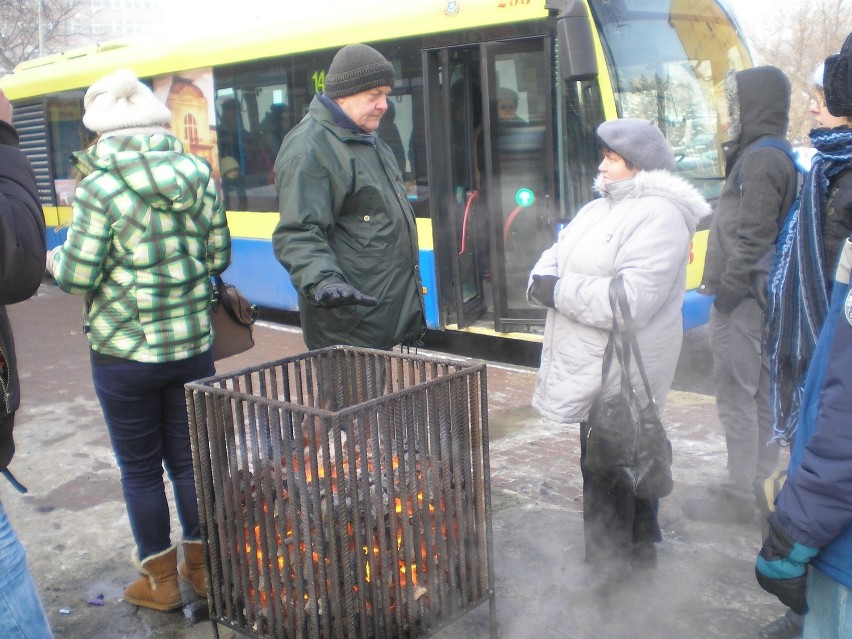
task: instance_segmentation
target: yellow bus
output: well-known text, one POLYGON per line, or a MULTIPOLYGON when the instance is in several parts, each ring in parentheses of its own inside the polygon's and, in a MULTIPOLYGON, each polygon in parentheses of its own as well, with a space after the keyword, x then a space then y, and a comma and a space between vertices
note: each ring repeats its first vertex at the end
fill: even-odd
MULTIPOLYGON (((752 65, 743 35, 725 0, 396 0, 387 4, 352 0, 342 5, 304 3, 261 28, 204 37, 187 24, 152 42, 116 42, 28 61, 0 80, 15 108, 14 123, 22 135, 22 147, 35 167, 53 246, 63 241, 74 187, 68 157, 91 137, 81 124, 84 91, 94 80, 119 67, 134 69, 173 110, 172 132, 212 165, 227 203, 235 260, 224 276, 261 308, 296 311, 298 298, 283 267, 273 258, 270 237, 278 218, 272 166, 283 135, 303 117, 313 96, 323 89, 325 72, 335 52, 346 43, 365 42, 382 52, 395 67, 397 82, 379 133, 394 151, 406 179, 408 197, 417 215, 428 326, 432 329, 466 331, 539 341, 545 313, 526 304, 525 287, 530 267, 582 205, 589 201, 600 155, 594 129, 604 119, 636 116, 656 121, 676 151, 678 173, 695 183, 711 202, 722 188, 722 89, 725 73, 752 65), (497 105, 507 96, 516 103, 517 126, 502 126, 497 105), (222 167, 237 177, 221 179, 222 167)), ((707 321, 710 299, 697 294, 707 237, 706 225, 694 238, 683 324, 687 329, 707 321)))

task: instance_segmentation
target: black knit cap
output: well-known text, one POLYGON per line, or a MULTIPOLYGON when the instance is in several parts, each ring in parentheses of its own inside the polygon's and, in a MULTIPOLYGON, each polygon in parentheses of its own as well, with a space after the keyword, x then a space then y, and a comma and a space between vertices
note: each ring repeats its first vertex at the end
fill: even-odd
POLYGON ((823 81, 827 107, 829 112, 836 117, 852 117, 852 33, 847 36, 839 54, 834 54, 827 57, 824 64, 824 70, 823 81))
POLYGON ((363 44, 351 44, 344 47, 334 56, 325 79, 325 95, 331 98, 338 98, 348 96, 381 86, 393 87, 395 83, 395 75, 393 67, 382 54, 371 47, 363 44))

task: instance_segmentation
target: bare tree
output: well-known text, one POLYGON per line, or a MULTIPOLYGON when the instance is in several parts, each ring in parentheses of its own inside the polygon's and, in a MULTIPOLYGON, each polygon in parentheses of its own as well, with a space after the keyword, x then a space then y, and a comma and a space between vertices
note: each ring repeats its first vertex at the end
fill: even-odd
POLYGON ((85 35, 77 27, 81 9, 79 0, 0 0, 0 72, 9 72, 19 63, 26 60, 67 49, 69 44, 85 35))
POLYGON ((852 0, 809 0, 797 2, 774 2, 771 12, 766 12, 758 23, 744 26, 756 64, 772 64, 783 70, 789 76, 792 86, 792 99, 788 137, 794 143, 809 145, 808 133, 816 124, 808 112, 810 95, 813 90, 813 75, 816 68, 829 54, 838 52, 844 40, 852 30, 852 0))

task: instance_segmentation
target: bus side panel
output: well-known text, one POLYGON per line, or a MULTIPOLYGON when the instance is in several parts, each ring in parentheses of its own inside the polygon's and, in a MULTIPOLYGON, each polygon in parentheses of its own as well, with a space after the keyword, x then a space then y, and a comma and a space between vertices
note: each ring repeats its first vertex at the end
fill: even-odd
MULTIPOLYGON (((232 263, 222 277, 227 281, 237 286, 242 294, 251 302, 260 306, 288 311, 298 311, 298 297, 285 268, 276 260, 269 240, 241 238, 232 238, 232 263)), ((435 258, 434 250, 429 249, 419 249, 419 266, 423 286, 426 292, 424 298, 427 326, 431 329, 439 328, 435 258)))
POLYGON ((298 311, 298 297, 285 268, 275 259, 270 240, 255 239, 232 237, 232 262, 223 275, 224 280, 237 286, 242 294, 252 303, 262 307, 291 311, 298 311))
POLYGON ((685 331, 702 325, 707 324, 714 299, 713 295, 704 295, 695 290, 691 290, 686 292, 682 309, 683 327, 685 331))
POLYGON ((422 284, 425 293, 424 298, 426 325, 430 329, 437 329, 441 328, 440 324, 437 297, 437 285, 435 255, 434 250, 421 248, 419 251, 419 266, 422 284))

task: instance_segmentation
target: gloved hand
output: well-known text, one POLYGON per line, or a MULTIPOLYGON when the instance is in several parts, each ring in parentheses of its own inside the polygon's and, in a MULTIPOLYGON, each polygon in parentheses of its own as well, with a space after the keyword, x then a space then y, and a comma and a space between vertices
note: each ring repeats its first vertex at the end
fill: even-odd
POLYGON ((768 302, 768 274, 762 271, 754 271, 751 275, 751 279, 754 296, 761 310, 765 310, 768 302))
POLYGON ((377 305, 377 299, 362 293, 350 285, 344 282, 336 282, 323 285, 314 291, 314 298, 317 304, 326 308, 333 308, 346 305, 361 305, 371 307, 377 305))
POLYGON ((738 306, 743 299, 741 295, 736 294, 721 285, 715 292, 715 296, 713 304, 716 310, 720 312, 720 313, 729 314, 738 306))
POLYGON ((555 301, 554 297, 555 287, 560 278, 552 275, 533 275, 533 282, 530 291, 531 298, 544 306, 551 308, 555 308, 555 301))
POLYGON ((807 563, 818 553, 818 549, 805 546, 793 540, 777 523, 773 514, 769 519, 769 534, 764 542, 756 561, 755 572, 758 583, 766 591, 774 595, 794 612, 798 614, 805 614, 808 610, 806 598, 807 563))

